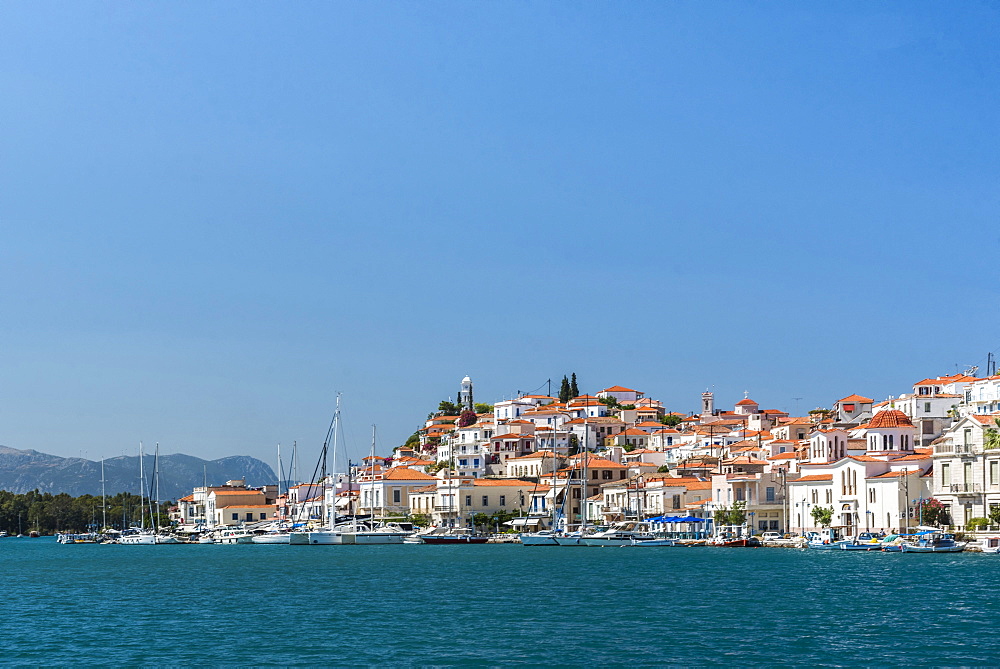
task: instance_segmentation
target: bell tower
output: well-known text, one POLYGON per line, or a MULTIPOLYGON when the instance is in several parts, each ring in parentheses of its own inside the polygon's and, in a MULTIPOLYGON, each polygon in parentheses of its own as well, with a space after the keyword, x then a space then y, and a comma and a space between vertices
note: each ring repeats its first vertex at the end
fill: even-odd
POLYGON ((471 377, 467 376, 461 381, 461 388, 458 395, 458 405, 464 410, 474 411, 473 388, 471 377))
POLYGON ((709 416, 714 414, 714 394, 710 391, 706 390, 702 395, 702 416, 709 416))

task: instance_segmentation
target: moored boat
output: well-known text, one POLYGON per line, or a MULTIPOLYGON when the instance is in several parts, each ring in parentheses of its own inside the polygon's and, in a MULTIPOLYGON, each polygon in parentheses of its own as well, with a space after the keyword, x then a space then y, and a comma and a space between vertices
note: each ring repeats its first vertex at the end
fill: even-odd
POLYGON ((527 546, 555 546, 559 545, 556 539, 556 533, 551 530, 540 530, 542 531, 531 533, 521 533, 520 538, 521 544, 527 546))
POLYGON ((919 538, 915 541, 906 541, 901 546, 901 552, 906 553, 950 553, 961 552, 965 550, 967 544, 963 542, 955 542, 954 535, 945 533, 928 531, 919 534, 919 538))

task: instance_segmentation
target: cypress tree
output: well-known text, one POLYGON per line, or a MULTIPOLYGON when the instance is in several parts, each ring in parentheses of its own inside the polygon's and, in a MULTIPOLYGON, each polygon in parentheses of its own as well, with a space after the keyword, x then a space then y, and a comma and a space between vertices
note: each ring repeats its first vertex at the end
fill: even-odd
POLYGON ((570 389, 571 397, 575 398, 580 395, 579 390, 577 385, 577 381, 576 374, 572 372, 572 378, 570 384, 570 389))
POLYGON ((564 375, 562 379, 559 394, 559 401, 562 403, 566 403, 570 398, 570 386, 568 378, 564 375))

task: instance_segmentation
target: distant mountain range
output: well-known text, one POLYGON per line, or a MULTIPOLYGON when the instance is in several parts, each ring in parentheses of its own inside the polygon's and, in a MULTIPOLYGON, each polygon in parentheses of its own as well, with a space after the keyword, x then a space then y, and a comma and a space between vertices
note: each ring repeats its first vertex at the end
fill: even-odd
MULTIPOLYGON (((29 450, 21 450, 0 446, 0 490, 22 493, 37 489, 41 492, 97 495, 101 494, 101 463, 81 458, 65 458, 29 450)), ((194 487, 203 486, 206 479, 209 485, 220 485, 227 480, 244 479, 251 487, 274 483, 276 477, 271 467, 262 461, 248 456, 234 456, 213 460, 206 460, 183 454, 171 454, 159 456, 159 484, 161 500, 175 500, 190 493, 194 487)), ((108 495, 120 492, 139 493, 139 456, 120 456, 104 460, 105 489, 108 495)), ((143 462, 147 484, 152 481, 154 459, 152 455, 144 455, 143 462)))

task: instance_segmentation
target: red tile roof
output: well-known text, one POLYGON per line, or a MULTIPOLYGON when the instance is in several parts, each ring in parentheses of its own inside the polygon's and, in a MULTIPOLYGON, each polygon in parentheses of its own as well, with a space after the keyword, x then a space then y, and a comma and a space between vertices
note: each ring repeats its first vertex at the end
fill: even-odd
POLYGON ((903 412, 896 409, 890 409, 876 413, 868 424, 868 429, 892 428, 907 427, 913 427, 911 420, 903 412))

